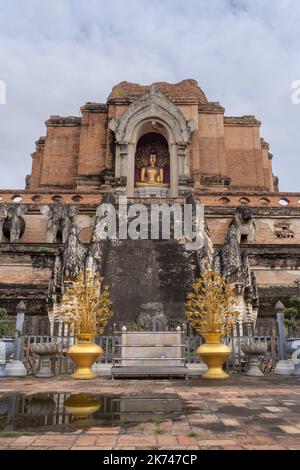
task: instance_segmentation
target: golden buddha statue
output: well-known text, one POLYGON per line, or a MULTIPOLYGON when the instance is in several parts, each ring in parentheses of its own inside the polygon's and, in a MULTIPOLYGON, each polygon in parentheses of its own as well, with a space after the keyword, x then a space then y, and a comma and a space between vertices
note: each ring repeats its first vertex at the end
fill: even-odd
POLYGON ((159 168, 156 164, 157 158, 155 154, 151 154, 149 157, 149 166, 141 168, 141 181, 136 184, 137 187, 151 186, 168 187, 169 185, 164 183, 164 172, 163 168, 159 168))

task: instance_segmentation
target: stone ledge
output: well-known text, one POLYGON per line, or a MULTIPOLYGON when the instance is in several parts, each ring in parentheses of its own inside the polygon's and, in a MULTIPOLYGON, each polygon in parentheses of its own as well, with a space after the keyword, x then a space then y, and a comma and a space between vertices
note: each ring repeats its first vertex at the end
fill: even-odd
POLYGON ((23 244, 21 240, 19 243, 0 243, 0 253, 2 254, 7 253, 20 254, 27 253, 25 254, 31 253, 36 254, 42 256, 55 255, 63 250, 64 244, 52 244, 46 243, 24 243, 23 244))
POLYGON ((81 124, 82 118, 80 117, 72 116, 64 117, 56 115, 52 115, 45 123, 47 127, 77 127, 81 126, 81 124))
POLYGON ((261 123, 254 115, 245 115, 243 116, 237 117, 225 116, 224 119, 224 125, 227 126, 231 126, 235 127, 236 126, 243 126, 260 127, 261 123))
POLYGON ((46 142, 46 136, 40 136, 38 140, 35 142, 36 146, 44 146, 46 142))
MULTIPOLYGON (((300 213, 300 207, 290 207, 288 208, 280 206, 276 207, 272 206, 268 207, 253 206, 250 205, 246 207, 251 207, 251 211, 254 218, 267 218, 280 218, 284 217, 289 216, 299 217, 300 213)), ((223 216, 227 217, 231 217, 235 214, 236 207, 240 206, 240 204, 237 200, 236 204, 229 206, 214 205, 210 205, 210 202, 203 202, 200 198, 200 203, 204 203, 205 207, 205 212, 206 216, 222 217, 223 216)))
POLYGON ((82 113, 107 113, 108 111, 108 107, 106 104, 102 103, 91 102, 87 102, 85 105, 80 108, 82 113))
POLYGON ((198 110, 199 113, 208 114, 206 113, 213 114, 224 114, 225 110, 226 109, 222 107, 219 102, 209 102, 207 103, 203 103, 199 105, 198 110))
POLYGON ((269 143, 268 143, 263 139, 265 138, 262 138, 260 139, 261 143, 261 147, 265 149, 269 150, 269 143))

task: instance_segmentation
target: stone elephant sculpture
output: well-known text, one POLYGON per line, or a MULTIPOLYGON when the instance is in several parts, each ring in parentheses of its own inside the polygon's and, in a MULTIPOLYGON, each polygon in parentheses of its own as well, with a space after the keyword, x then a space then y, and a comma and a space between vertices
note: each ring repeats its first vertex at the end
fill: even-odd
POLYGON ((7 217, 8 213, 7 205, 5 204, 0 204, 0 241, 2 244, 3 238, 3 231, 4 223, 7 217))
POLYGON ((18 243, 23 234, 25 230, 25 222, 22 216, 27 212, 27 208, 25 205, 5 204, 0 205, 0 237, 1 243, 4 235, 9 239, 11 243, 18 243))
POLYGON ((256 229, 253 220, 252 216, 252 212, 250 208, 245 206, 241 206, 236 209, 234 219, 235 224, 237 228, 237 235, 238 243, 241 243, 243 237, 249 243, 253 243, 255 240, 255 233, 256 229))
POLYGON ((57 243, 58 239, 58 236, 61 236, 62 243, 66 243, 69 235, 72 222, 73 218, 78 212, 77 206, 69 206, 66 204, 60 202, 56 202, 50 206, 46 205, 41 208, 40 211, 43 215, 48 217, 48 221, 46 230, 47 234, 47 243, 57 243))

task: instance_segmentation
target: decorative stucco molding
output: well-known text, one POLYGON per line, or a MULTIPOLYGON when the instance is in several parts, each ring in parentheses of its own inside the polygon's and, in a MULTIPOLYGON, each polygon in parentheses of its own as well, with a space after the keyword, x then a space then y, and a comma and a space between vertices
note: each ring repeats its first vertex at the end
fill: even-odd
POLYGON ((184 116, 177 106, 167 98, 158 90, 151 88, 151 92, 132 103, 124 113, 120 119, 113 118, 110 122, 110 128, 115 134, 117 142, 122 145, 125 145, 131 142, 134 130, 139 123, 152 119, 158 119, 168 126, 169 129, 172 129, 176 142, 179 143, 186 144, 190 142, 191 137, 191 133, 194 129, 194 125, 192 121, 187 122, 184 116))

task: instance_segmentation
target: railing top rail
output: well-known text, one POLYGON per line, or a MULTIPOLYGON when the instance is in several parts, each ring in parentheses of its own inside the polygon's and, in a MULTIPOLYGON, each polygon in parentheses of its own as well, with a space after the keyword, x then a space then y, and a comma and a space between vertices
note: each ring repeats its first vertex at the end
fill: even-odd
POLYGON ((173 334, 185 334, 185 331, 181 330, 177 331, 176 330, 162 331, 131 331, 126 330, 122 331, 116 331, 115 330, 114 335, 125 334, 152 334, 164 334, 168 335, 173 334))
POLYGON ((154 357, 150 358, 140 357, 136 357, 132 358, 128 357, 124 358, 120 357, 115 357, 115 360, 118 360, 126 362, 127 361, 134 361, 138 360, 147 361, 173 361, 175 362, 179 360, 186 360, 186 357, 168 357, 170 358, 164 357, 154 357))
POLYGON ((187 345, 185 344, 169 344, 159 343, 157 344, 151 343, 149 344, 125 344, 127 345, 116 344, 116 347, 121 348, 130 348, 135 347, 133 348, 154 347, 173 348, 184 347, 187 345))

